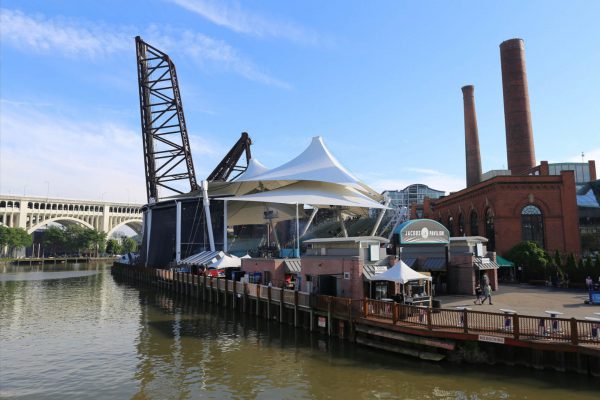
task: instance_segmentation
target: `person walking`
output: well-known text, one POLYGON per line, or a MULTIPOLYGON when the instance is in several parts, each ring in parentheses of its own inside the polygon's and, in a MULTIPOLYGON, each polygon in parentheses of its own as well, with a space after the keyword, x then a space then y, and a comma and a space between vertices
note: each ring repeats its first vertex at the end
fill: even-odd
POLYGON ((592 289, 593 282, 590 276, 587 276, 586 281, 586 286, 588 291, 591 291, 592 289))
POLYGON ((492 305, 492 289, 490 284, 488 282, 488 284, 484 286, 483 292, 484 296, 482 300, 481 299, 481 304, 483 304, 487 298, 489 302, 489 305, 492 305))
POLYGON ((475 289, 476 299, 474 300, 474 304, 482 305, 482 301, 481 297, 483 292, 482 291, 481 286, 478 284, 475 289))

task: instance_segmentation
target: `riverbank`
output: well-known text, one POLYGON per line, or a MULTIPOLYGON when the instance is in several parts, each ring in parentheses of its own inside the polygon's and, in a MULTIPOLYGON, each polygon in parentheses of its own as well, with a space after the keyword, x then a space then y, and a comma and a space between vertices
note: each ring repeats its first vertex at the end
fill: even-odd
POLYGON ((40 265, 49 264, 74 263, 104 262, 112 262, 117 258, 110 256, 108 257, 56 257, 34 258, 8 258, 0 259, 0 265, 40 265))

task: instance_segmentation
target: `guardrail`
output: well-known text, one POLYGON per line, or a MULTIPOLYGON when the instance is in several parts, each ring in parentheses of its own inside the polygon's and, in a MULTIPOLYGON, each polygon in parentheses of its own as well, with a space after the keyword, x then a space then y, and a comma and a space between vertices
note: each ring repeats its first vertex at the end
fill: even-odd
POLYGON ((568 319, 546 316, 531 316, 512 313, 500 313, 454 309, 433 309, 422 306, 405 305, 393 302, 368 299, 362 300, 317 295, 313 297, 308 293, 249 283, 236 282, 224 279, 215 279, 167 270, 128 266, 122 268, 123 274, 140 280, 154 281, 176 287, 197 285, 209 290, 216 290, 224 292, 244 294, 252 298, 290 305, 308 309, 312 307, 317 310, 326 312, 345 318, 366 318, 396 325, 414 326, 433 331, 460 332, 470 334, 490 334, 525 341, 537 341, 575 345, 587 345, 600 346, 600 322, 589 320, 568 319))
MULTIPOLYGON (((569 344, 573 345, 588 344, 600 346, 600 322, 544 316, 530 316, 513 313, 498 313, 466 310, 435 309, 367 299, 363 300, 362 317, 375 319, 397 325, 408 325, 419 326, 429 330, 441 330, 474 334, 492 334, 524 341, 538 341, 569 344)), ((318 306, 323 303, 316 302, 318 306)))

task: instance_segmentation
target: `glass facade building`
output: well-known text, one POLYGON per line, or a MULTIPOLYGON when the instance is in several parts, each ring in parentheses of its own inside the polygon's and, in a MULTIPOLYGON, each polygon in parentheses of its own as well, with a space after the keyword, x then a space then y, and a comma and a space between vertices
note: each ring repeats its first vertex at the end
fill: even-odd
POLYGON ((401 190, 387 190, 382 193, 385 197, 391 199, 390 207, 398 208, 405 207, 410 208, 410 205, 415 204, 423 204, 424 197, 428 197, 432 199, 436 199, 445 195, 445 192, 433 189, 423 184, 412 184, 401 190))

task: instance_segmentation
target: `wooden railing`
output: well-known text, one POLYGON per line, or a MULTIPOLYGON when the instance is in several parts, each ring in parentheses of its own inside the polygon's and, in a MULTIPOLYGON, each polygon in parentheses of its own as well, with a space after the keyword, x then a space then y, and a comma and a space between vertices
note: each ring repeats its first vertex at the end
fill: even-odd
POLYGON ((471 334, 487 334, 527 341, 541 341, 551 343, 561 343, 573 345, 587 345, 600 346, 600 322, 584 320, 533 316, 453 309, 435 309, 419 306, 405 305, 393 302, 368 299, 362 300, 354 300, 330 296, 312 296, 308 293, 249 283, 235 282, 223 279, 209 278, 168 270, 126 266, 120 268, 123 274, 137 279, 158 282, 176 287, 198 285, 209 289, 232 293, 244 294, 252 298, 287 304, 307 309, 311 307, 317 310, 327 312, 345 318, 367 318, 396 325, 414 326, 429 330, 456 332, 471 334))
POLYGON ((367 299, 363 301, 363 316, 394 324, 419 326, 429 330, 438 330, 476 334, 490 334, 527 341, 540 341, 575 345, 582 344, 590 344, 600 346, 600 322, 583 320, 532 316, 464 310, 444 309, 433 309, 367 299))

